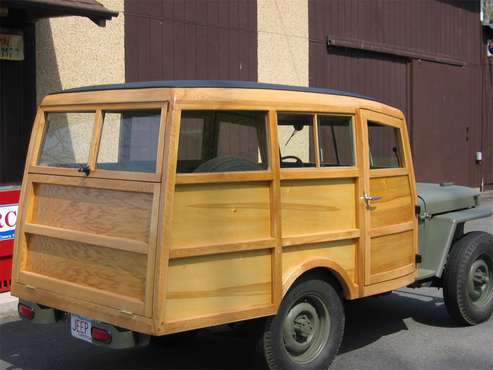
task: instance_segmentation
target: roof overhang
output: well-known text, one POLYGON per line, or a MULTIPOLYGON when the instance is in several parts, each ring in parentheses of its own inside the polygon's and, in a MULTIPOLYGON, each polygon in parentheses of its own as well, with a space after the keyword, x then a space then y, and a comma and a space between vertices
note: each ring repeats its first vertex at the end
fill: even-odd
POLYGON ((30 15, 34 19, 51 17, 70 16, 80 16, 89 18, 99 26, 104 27, 107 20, 110 20, 114 17, 118 16, 118 12, 111 11, 95 0, 0 0, 0 8, 24 11, 30 15))

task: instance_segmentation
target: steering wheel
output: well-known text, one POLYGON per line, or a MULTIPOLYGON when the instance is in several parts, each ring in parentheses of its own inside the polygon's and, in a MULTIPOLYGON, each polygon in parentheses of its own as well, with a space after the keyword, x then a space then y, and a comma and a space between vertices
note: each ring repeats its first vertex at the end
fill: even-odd
POLYGON ((281 162, 282 162, 287 159, 294 159, 296 164, 303 164, 303 161, 298 157, 293 155, 289 155, 287 156, 281 157, 281 162))

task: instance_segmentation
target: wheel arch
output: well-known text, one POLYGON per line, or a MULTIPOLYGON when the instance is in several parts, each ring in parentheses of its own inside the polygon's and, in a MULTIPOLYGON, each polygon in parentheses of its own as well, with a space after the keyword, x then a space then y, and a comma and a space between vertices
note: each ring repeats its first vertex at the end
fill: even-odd
POLYGON ((297 280, 311 274, 322 274, 329 280, 333 279, 338 286, 334 288, 339 288, 341 295, 346 299, 353 299, 357 298, 357 288, 353 283, 351 278, 345 269, 341 267, 338 263, 328 258, 314 258, 304 261, 300 264, 293 267, 283 274, 282 296, 284 296, 297 280))

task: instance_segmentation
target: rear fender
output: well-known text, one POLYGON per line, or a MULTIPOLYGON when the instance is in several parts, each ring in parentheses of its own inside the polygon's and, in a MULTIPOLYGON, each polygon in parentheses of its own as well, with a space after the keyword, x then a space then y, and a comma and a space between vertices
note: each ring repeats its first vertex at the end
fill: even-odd
POLYGON ((447 213, 435 216, 426 221, 424 232, 422 255, 422 262, 421 269, 430 270, 435 272, 434 276, 441 278, 447 259, 457 228, 457 226, 465 222, 488 217, 492 215, 493 211, 482 208, 473 208, 465 210, 447 213))

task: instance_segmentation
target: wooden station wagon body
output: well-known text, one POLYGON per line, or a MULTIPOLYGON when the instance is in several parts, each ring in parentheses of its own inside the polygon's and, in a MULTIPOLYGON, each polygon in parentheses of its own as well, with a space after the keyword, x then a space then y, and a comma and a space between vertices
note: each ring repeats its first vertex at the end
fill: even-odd
POLYGON ((276 314, 285 293, 300 276, 313 269, 334 277, 344 298, 355 299, 400 288, 415 281, 417 244, 416 190, 405 118, 399 110, 368 99, 329 90, 294 88, 263 84, 226 82, 175 81, 82 88, 48 96, 40 104, 34 125, 23 182, 14 261, 13 294, 25 300, 142 333, 160 335, 276 314))

